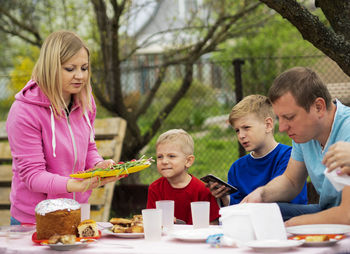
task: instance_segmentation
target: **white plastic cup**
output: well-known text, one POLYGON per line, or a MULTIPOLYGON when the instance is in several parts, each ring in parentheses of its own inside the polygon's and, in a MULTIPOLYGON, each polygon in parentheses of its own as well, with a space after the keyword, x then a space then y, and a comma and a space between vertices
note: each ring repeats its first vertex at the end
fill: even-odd
POLYGON ((174 200, 159 200, 161 201, 156 201, 156 208, 162 210, 162 226, 166 229, 168 230, 172 229, 174 222, 174 200))
POLYGON ((88 203, 84 203, 80 204, 81 206, 81 221, 85 220, 90 219, 90 204, 88 203))
POLYGON ((198 201, 194 202, 191 202, 191 208, 193 227, 196 228, 205 228, 209 227, 209 223, 210 217, 209 219, 210 203, 207 201, 198 201))
POLYGON ((143 209, 142 212, 144 230, 145 240, 150 241, 159 241, 161 240, 162 226, 162 210, 160 209, 143 209))

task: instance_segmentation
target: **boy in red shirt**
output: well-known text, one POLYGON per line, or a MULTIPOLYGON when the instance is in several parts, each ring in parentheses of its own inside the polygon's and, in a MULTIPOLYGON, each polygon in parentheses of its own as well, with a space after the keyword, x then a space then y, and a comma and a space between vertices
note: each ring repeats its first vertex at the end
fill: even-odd
POLYGON ((215 199, 211 194, 209 190, 204 183, 192 175, 188 173, 188 169, 192 166, 195 158, 193 154, 194 152, 194 143, 192 137, 185 131, 181 129, 172 129, 160 135, 156 143, 157 169, 162 177, 153 182, 149 187, 148 194, 147 208, 155 208, 156 206, 155 202, 159 200, 174 200, 175 206, 175 210, 174 212, 176 219, 184 221, 188 224, 192 224, 191 208, 190 203, 196 201, 210 201, 210 224, 218 224, 219 212, 219 207, 215 199))

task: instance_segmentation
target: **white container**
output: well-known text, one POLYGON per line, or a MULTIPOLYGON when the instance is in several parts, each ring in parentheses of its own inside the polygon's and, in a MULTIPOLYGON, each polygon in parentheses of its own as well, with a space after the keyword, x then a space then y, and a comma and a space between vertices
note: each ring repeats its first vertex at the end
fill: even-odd
POLYGON ((162 210, 160 209, 143 209, 142 212, 144 230, 145 240, 150 241, 159 241, 161 240, 161 236, 162 230, 161 228, 162 224, 162 210))
POLYGON ((162 210, 162 225, 166 230, 170 230, 173 228, 174 220, 174 200, 158 200, 160 201, 156 201, 156 208, 162 210))
POLYGON ((88 203, 84 203, 80 204, 81 206, 81 221, 83 221, 89 219, 90 219, 90 204, 88 203))
POLYGON ((256 240, 256 238, 249 211, 245 210, 236 209, 226 210, 220 209, 221 218, 219 219, 222 225, 224 235, 229 237, 240 241, 244 243, 250 241, 256 240))
POLYGON ((207 228, 209 227, 209 223, 210 217, 209 218, 210 212, 210 203, 207 201, 194 201, 196 202, 191 202, 191 210, 193 226, 195 228, 207 228))

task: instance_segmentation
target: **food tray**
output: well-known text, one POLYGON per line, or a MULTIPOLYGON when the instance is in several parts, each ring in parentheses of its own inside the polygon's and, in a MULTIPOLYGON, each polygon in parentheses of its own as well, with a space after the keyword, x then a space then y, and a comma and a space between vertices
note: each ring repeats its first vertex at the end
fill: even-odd
POLYGON ((93 172, 89 172, 77 174, 71 174, 70 177, 77 178, 89 178, 94 176, 107 177, 114 176, 125 175, 137 172, 142 170, 150 166, 151 165, 147 164, 145 165, 141 165, 133 167, 128 168, 128 169, 108 170, 104 171, 104 170, 93 172))

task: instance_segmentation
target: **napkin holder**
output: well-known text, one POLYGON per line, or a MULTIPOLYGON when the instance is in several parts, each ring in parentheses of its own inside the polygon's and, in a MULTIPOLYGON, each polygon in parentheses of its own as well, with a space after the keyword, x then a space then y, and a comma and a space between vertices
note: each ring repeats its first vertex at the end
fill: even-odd
POLYGON ((243 204, 234 205, 226 207, 220 209, 220 219, 224 234, 231 238, 236 239, 244 243, 245 242, 256 240, 287 240, 287 235, 279 207, 276 203, 245 203, 243 204))

